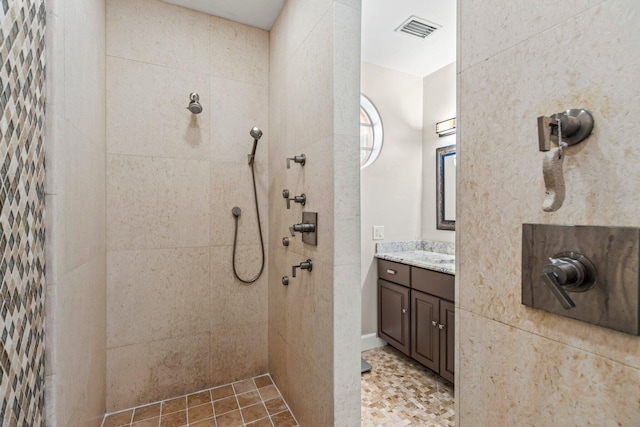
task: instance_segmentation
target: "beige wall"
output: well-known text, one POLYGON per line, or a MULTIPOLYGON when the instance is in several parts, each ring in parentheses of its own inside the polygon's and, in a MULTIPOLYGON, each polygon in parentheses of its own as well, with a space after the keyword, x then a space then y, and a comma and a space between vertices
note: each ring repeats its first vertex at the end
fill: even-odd
POLYGON ((640 12, 640 4, 634 0, 617 0, 562 3, 547 1, 515 6, 512 2, 463 0, 458 2, 460 36, 458 70, 459 86, 459 179, 457 237, 457 342, 456 389, 459 426, 534 425, 637 425, 640 418, 640 338, 522 306, 521 302, 521 223, 638 226, 640 167, 640 147, 635 141, 640 132, 637 73, 640 63, 637 51, 640 41, 640 29, 635 18, 640 12), (567 148, 564 166, 567 197, 561 209, 553 213, 542 212, 544 189, 541 168, 543 154, 538 151, 536 118, 569 108, 586 108, 594 114, 595 126, 593 134, 578 146, 567 148), (495 22, 502 23, 496 32, 495 22))
POLYGON ((269 369, 302 426, 359 425, 360 411, 359 354, 360 317, 359 306, 352 303, 360 300, 360 263, 359 170, 358 166, 359 146, 358 120, 360 59, 352 53, 360 51, 360 1, 290 1, 286 3, 270 34, 271 51, 270 66, 270 119, 271 139, 278 142, 270 146, 270 181, 269 369), (318 212, 318 246, 303 245, 299 234, 292 238, 290 247, 282 247, 281 238, 288 235, 288 227, 301 221, 301 206, 296 205, 287 210, 280 193, 286 188, 296 194, 304 193, 308 196, 305 211, 318 212), (291 266, 312 258, 313 272, 300 271, 287 287, 281 284, 281 276, 291 276, 291 266), (285 158, 304 153, 308 158, 304 168, 294 163, 289 170, 285 168, 285 158))
POLYGON ((436 123, 456 116, 456 63, 454 62, 423 78, 423 129, 422 138, 423 144, 422 161, 423 185, 422 234, 422 240, 434 241, 455 242, 455 231, 437 230, 436 177, 436 148, 456 144, 456 134, 440 137, 435 132, 436 123))
POLYGON ((376 242, 410 241, 419 239, 421 232, 421 215, 423 210, 422 133, 423 107, 423 80, 419 77, 367 63, 362 63, 361 78, 361 91, 373 102, 381 116, 384 128, 383 148, 377 160, 369 166, 361 170, 361 249, 362 311, 362 336, 377 332, 377 265, 374 258, 376 242), (372 228, 375 224, 385 226, 385 240, 373 241, 372 228))
POLYGON ((47 240, 46 371, 46 426, 99 426, 105 407, 105 375, 106 367, 105 336, 106 284, 105 259, 106 255, 105 216, 105 8, 103 1, 66 0, 47 3, 47 115, 46 146, 47 240))
POLYGON ((267 231, 267 158, 270 136, 268 123, 269 36, 268 32, 155 0, 107 0, 107 346, 107 409, 111 411, 166 398, 267 372, 267 289, 268 267, 257 283, 246 285, 233 279, 231 260, 234 222, 230 211, 235 205, 241 208, 238 255, 239 273, 246 278, 259 270, 260 254, 248 156, 253 143, 248 130, 257 125, 265 132, 257 149, 256 174, 263 227, 267 231), (204 111, 195 117, 186 109, 191 91, 198 91, 204 111))

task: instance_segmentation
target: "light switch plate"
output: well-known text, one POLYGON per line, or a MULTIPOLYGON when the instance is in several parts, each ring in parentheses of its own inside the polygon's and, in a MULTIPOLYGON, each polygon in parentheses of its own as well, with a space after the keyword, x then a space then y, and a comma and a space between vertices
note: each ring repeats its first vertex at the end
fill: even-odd
POLYGON ((373 226, 373 240, 380 240, 384 239, 384 226, 373 226))

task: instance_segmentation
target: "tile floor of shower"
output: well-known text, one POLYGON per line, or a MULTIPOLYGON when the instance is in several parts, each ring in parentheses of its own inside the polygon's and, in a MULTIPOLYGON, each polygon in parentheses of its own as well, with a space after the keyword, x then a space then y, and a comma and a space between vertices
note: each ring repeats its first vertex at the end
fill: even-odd
MULTIPOLYGON (((296 427, 298 423, 269 374, 146 405, 106 415, 102 427, 225 427, 229 426, 274 427, 296 427)), ((372 365, 372 371, 362 375, 362 395, 361 418, 362 426, 381 427, 416 426, 443 427, 454 426, 454 408, 453 385, 391 347, 385 346, 366 351, 362 355, 372 365)))

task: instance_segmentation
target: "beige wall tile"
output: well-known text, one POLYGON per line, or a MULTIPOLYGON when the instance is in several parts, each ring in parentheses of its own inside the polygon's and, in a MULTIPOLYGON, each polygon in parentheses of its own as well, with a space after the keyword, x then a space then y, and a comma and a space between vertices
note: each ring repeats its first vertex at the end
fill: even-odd
POLYGON ((212 104, 208 75, 109 56, 107 60, 108 77, 107 82, 107 114, 108 126, 107 131, 108 153, 208 160, 211 154, 210 123, 212 104), (190 113, 187 109, 190 92, 198 92, 204 112, 197 115, 190 113))
MULTIPOLYGON (((636 337, 521 306, 521 223, 637 226, 636 212, 640 202, 634 183, 640 179, 639 150, 627 143, 637 132, 638 126, 621 118, 640 113, 636 100, 640 90, 629 70, 639 67, 637 56, 632 54, 640 40, 640 32, 627 17, 638 13, 638 4, 631 1, 611 1, 563 5, 551 21, 539 18, 530 21, 536 25, 515 28, 519 19, 512 19, 499 35, 509 43, 491 46, 492 54, 483 49, 496 35, 491 28, 477 34, 478 25, 468 25, 473 0, 461 5, 462 57, 474 50, 483 56, 468 61, 459 75, 460 86, 459 183, 457 234, 458 259, 457 296, 461 314, 457 332, 459 351, 457 364, 459 423, 516 424, 535 416, 541 425, 562 422, 578 425, 615 423, 628 424, 638 417, 638 391, 626 389, 627 379, 638 375, 640 346, 636 337), (596 123, 593 134, 581 144, 567 149, 563 170, 568 195, 561 209, 554 213, 543 213, 541 205, 544 193, 541 165, 543 155, 537 149, 536 118, 569 108, 585 108, 592 111, 596 123), (549 45, 569 52, 577 43, 587 48, 589 55, 573 53, 560 62, 540 51, 549 45), (512 132, 508 135, 496 131, 491 123, 509 116, 512 132), (575 389, 584 390, 589 400, 575 399, 575 389), (563 7, 577 6, 564 14, 563 7)), ((505 11, 484 10, 473 19, 494 19, 505 11)), ((508 11, 515 18, 532 13, 525 6, 508 11)))
POLYGON ((637 384, 640 379, 640 372, 635 368, 573 348, 549 339, 501 324, 460 309, 456 314, 464 326, 464 331, 460 341, 460 361, 466 369, 459 370, 456 375, 457 397, 461 402, 461 412, 458 416, 459 422, 480 425, 520 425, 526 420, 535 420, 536 425, 634 425, 640 416, 637 400, 637 384), (491 408, 485 411, 477 408, 491 408))
MULTIPOLYGON (((92 422, 99 423, 104 412, 105 393, 106 339, 105 319, 103 315, 106 302, 104 283, 105 269, 103 252, 93 259, 60 278, 55 288, 55 299, 47 305, 47 322, 53 322, 49 327, 48 352, 52 352, 54 357, 48 357, 48 361, 56 364, 47 370, 56 374, 47 395, 52 397, 56 415, 49 419, 62 425, 80 425, 92 422)), ((48 297, 54 294, 49 286, 48 297)))
MULTIPOLYGON (((361 343, 360 336, 360 314, 357 310, 353 310, 354 301, 361 301, 360 272, 360 262, 349 265, 342 265, 334 267, 334 294, 333 325, 334 353, 333 357, 334 371, 334 395, 335 409, 338 413, 339 407, 346 406, 343 410, 348 414, 354 414, 352 405, 350 413, 347 406, 353 403, 353 396, 360 396, 361 392, 360 385, 360 357, 353 357, 360 354, 361 343), (344 325, 354 326, 348 328, 344 325)), ((342 423, 347 421, 339 418, 335 418, 342 423)))
POLYGON ((245 324, 239 326, 218 326, 212 329, 209 354, 210 372, 209 383, 213 385, 219 385, 260 375, 268 372, 268 354, 267 325, 265 321, 257 323, 245 324))
POLYGON ((217 161, 243 163, 247 164, 247 156, 251 151, 253 144, 253 140, 249 133, 254 126, 259 127, 263 132, 256 151, 256 161, 266 164, 270 137, 268 125, 268 88, 265 83, 257 84, 215 77, 211 77, 211 97, 209 113, 212 126, 212 160, 217 161))
POLYGON ((269 35, 267 31, 241 24, 217 17, 211 15, 210 50, 210 71, 213 76, 245 82, 264 85, 268 82, 269 60, 269 35))
POLYGON ((199 73, 207 73, 209 66, 210 42, 210 17, 205 14, 157 0, 108 0, 106 9, 107 19, 107 55, 199 73))
MULTIPOLYGON (((616 127, 609 118, 621 116, 640 109, 628 101, 629 86, 620 82, 621 76, 615 70, 620 64, 577 58, 573 65, 559 65, 559 69, 545 70, 553 61, 538 52, 541 47, 550 43, 569 46, 577 42, 579 29, 585 26, 603 30, 616 15, 626 13, 626 8, 621 5, 616 8, 599 7, 518 46, 461 74, 461 91, 475 95, 461 99, 461 109, 465 111, 464 138, 475 143, 461 145, 463 158, 473 158, 473 165, 461 161, 462 188, 460 225, 467 235, 460 248, 460 259, 472 259, 476 261, 460 271, 460 282, 475 285, 460 287, 459 299, 461 307, 528 330, 544 331, 564 342, 581 343, 580 348, 597 351, 603 356, 611 354, 610 343, 592 341, 588 336, 600 328, 583 325, 572 327, 570 333, 560 325, 569 322, 565 319, 544 321, 551 316, 527 309, 520 304, 521 260, 521 224, 550 222, 549 215, 541 210, 544 189, 540 166, 543 156, 537 149, 535 122, 531 117, 565 109, 554 96, 593 111, 597 125, 592 137, 579 145, 568 149, 564 165, 565 181, 569 189, 564 205, 550 220, 554 223, 635 225, 634 206, 640 206, 640 199, 632 184, 640 178, 640 171, 635 166, 640 158, 640 151, 624 148, 629 129, 616 127), (485 107, 498 116, 509 114, 519 118, 513 138, 488 138, 492 131, 486 119, 485 107), (566 79, 574 65, 583 71, 569 86, 566 79), (619 100, 615 105, 597 104, 603 93, 619 100), (618 144, 625 152, 625 162, 610 155, 618 144), (547 91, 537 90, 538 82, 547 74, 547 91), (475 219, 501 217, 501 221, 487 224, 475 219), (501 235, 501 239, 478 239, 470 236, 501 235), (531 161, 521 161, 516 153, 530 153, 531 161), (505 259, 514 264, 514 268, 501 269, 505 259), (491 140, 493 150, 487 150, 485 144, 476 142, 491 140), (495 161, 501 164, 500 174, 496 176, 495 161), (609 209, 593 209, 592 206, 607 206, 609 209), (487 95, 497 91, 501 93, 499 97, 487 95), (503 145, 512 147, 505 151, 499 149, 503 145), (502 185, 505 179, 509 179, 510 186, 502 185), (616 172, 609 173, 612 163, 616 172), (536 63, 548 65, 533 68, 536 63), (604 77, 616 74, 613 80, 604 77), (603 150, 603 143, 610 149, 603 150)), ((591 43, 591 51, 605 56, 612 48, 604 39, 598 38, 591 43)), ((629 58, 627 67, 637 66, 637 60, 629 58)), ((640 366, 640 360, 632 356, 634 366, 640 366)), ((629 358, 622 349, 618 357, 629 358)), ((621 32, 633 32, 631 28, 621 28, 621 32)))
POLYGON ((107 346, 111 348, 127 345, 202 333, 209 332, 210 298, 209 284, 210 274, 210 260, 209 247, 192 248, 160 249, 136 251, 117 251, 109 252, 107 259, 108 274, 107 279, 108 293, 107 316, 107 327, 108 331, 107 346))
POLYGON ((286 131, 294 144, 298 146, 309 145, 333 135, 334 131, 334 123, 333 72, 334 68, 333 47, 333 13, 327 13, 319 21, 301 45, 295 56, 292 57, 287 65, 290 69, 287 93, 287 118, 295 117, 295 120, 289 120, 286 126, 286 131))
POLYGON ((209 161, 109 155, 107 159, 108 180, 107 189, 107 216, 108 246, 109 250, 200 246, 207 246, 209 242, 209 161))
POLYGON ((60 213, 64 221, 63 266, 63 272, 69 272, 100 254, 104 254, 106 237, 105 222, 105 174, 104 170, 105 160, 105 153, 82 134, 73 126, 69 122, 65 122, 64 129, 64 207, 60 213))
MULTIPOLYGON (((359 260, 359 224, 354 225, 356 232, 346 233, 341 241, 334 227, 337 212, 341 212, 340 221, 359 217, 359 206, 354 205, 349 196, 358 193, 359 180, 352 180, 340 189, 345 196, 339 209, 334 202, 334 183, 353 177, 347 159, 355 152, 346 147, 335 148, 355 132, 356 124, 342 124, 350 121, 339 115, 346 111, 357 112, 359 63, 358 58, 337 57, 358 43, 346 26, 359 27, 359 13, 342 4, 303 1, 286 3, 270 34, 271 48, 270 99, 270 200, 275 201, 270 207, 271 243, 269 297, 269 340, 270 372, 302 425, 331 425, 342 422, 334 418, 334 401, 336 386, 333 379, 335 342, 333 329, 336 300, 346 295, 333 293, 337 282, 333 272, 338 256, 351 256, 350 249, 355 248, 355 271, 359 260), (280 242, 289 226, 300 221, 299 205, 285 212, 277 201, 284 187, 294 194, 306 193, 308 199, 304 211, 318 212, 318 246, 303 245, 299 235, 290 239, 291 245, 285 249, 280 242), (291 278, 291 266, 312 258, 313 272, 299 271, 297 278, 291 278), (283 167, 285 158, 303 153, 307 156, 306 166, 293 165, 288 170, 283 167), (290 283, 286 288, 279 283, 283 274, 290 276, 290 283), (334 240, 344 244, 344 252, 334 251, 334 240), (338 153, 345 156, 344 164, 336 160, 338 153), (347 137, 337 137, 335 132, 343 132, 347 137), (338 174, 336 166, 346 166, 338 174), (335 91, 347 92, 338 96, 335 91), (336 32, 343 38, 338 41, 336 32)), ((347 419, 359 419, 359 406, 346 403, 339 413, 347 419)), ((338 351, 356 360, 360 350, 344 346, 338 351)), ((341 390, 351 390, 350 386, 340 383, 341 390)), ((357 402, 355 391, 348 402, 357 402)), ((337 361, 341 369, 349 364, 337 361)), ((359 334, 359 325, 355 325, 355 335, 359 334)), ((354 155, 354 168, 359 163, 354 155)))
POLYGON ((342 135, 347 135, 359 138, 360 134, 359 117, 359 110, 354 108, 353 105, 359 105, 359 94, 353 88, 360 88, 360 71, 361 61, 358 55, 353 54, 361 51, 361 19, 360 0, 347 0, 334 2, 335 12, 334 22, 335 28, 335 40, 340 41, 334 45, 334 106, 335 110, 334 119, 334 133, 342 135))
POLYGON ((45 86, 46 91, 47 117, 47 123, 49 120, 49 114, 53 106, 59 107, 60 113, 63 113, 65 97, 65 39, 64 16, 63 11, 52 11, 59 6, 56 5, 63 2, 56 1, 54 6, 47 3, 47 9, 45 34, 46 46, 45 52, 47 65, 46 74, 47 82, 45 86))
MULTIPOLYGON (((236 205, 242 208, 237 263, 242 277, 255 274, 259 268, 259 249, 250 170, 246 162, 253 143, 248 130, 257 125, 265 132, 258 147, 255 169, 265 242, 268 237, 268 93, 268 32, 153 0, 128 1, 108 1, 108 138, 109 142, 108 171, 109 274, 111 346, 133 343, 137 345, 109 349, 111 373, 123 367, 130 373, 132 364, 124 365, 129 356, 141 370, 129 379, 126 372, 109 384, 107 401, 112 408, 122 405, 128 394, 139 401, 151 400, 150 392, 160 380, 156 374, 163 373, 161 392, 169 395, 185 388, 188 381, 178 373, 165 376, 167 358, 182 363, 187 377, 206 364, 206 373, 199 378, 207 383, 225 382, 267 372, 267 266, 263 277, 253 286, 234 281, 231 269, 231 248, 234 224, 230 209, 236 205), (190 91, 198 91, 205 111, 196 117, 186 111, 190 91), (202 337, 206 337, 195 362, 185 362, 202 337), (225 362, 209 375, 209 366, 216 358, 225 362), (146 351, 162 352, 145 360, 146 351), (143 319, 131 328, 131 316, 143 319), (209 335, 215 336, 216 347, 210 343, 209 335), (225 354, 222 341, 229 346, 225 354)), ((189 385, 190 392, 200 383, 189 385)))
POLYGON ((47 239, 45 252, 47 269, 46 328, 46 364, 45 393, 47 425, 99 425, 105 410, 106 368, 106 326, 105 145, 105 9, 103 1, 89 2, 72 1, 47 1, 46 63, 47 111, 45 138, 46 164, 46 209, 47 239))
POLYGON ((335 423, 341 424, 340 420, 334 420, 334 405, 333 400, 334 396, 332 382, 330 375, 317 376, 311 369, 306 359, 295 353, 295 345, 292 349, 292 356, 289 361, 288 369, 289 383, 289 397, 284 397, 300 425, 326 426, 335 425, 335 423), (313 390, 313 399, 309 399, 309 390, 313 390))
POLYGON ((519 4, 515 7, 506 7, 498 1, 465 0, 458 5, 458 25, 461 30, 459 42, 459 53, 460 69, 463 70, 504 50, 510 48, 527 39, 591 8, 603 0, 591 0, 587 1, 575 0, 566 1, 559 4, 546 0, 535 3, 525 3, 519 4), (473 30, 481 27, 483 31, 473 30))
POLYGON ((177 396, 203 389, 209 386, 209 334, 186 335, 174 338, 107 349, 107 412, 113 412, 131 407, 177 396))
MULTIPOLYGON (((212 193, 211 204, 211 244, 215 246, 222 245, 228 245, 233 244, 235 220, 231 212, 233 207, 240 207, 241 215, 238 221, 238 244, 259 244, 258 224, 255 208, 251 168, 246 162, 233 163, 219 162, 213 162, 211 168, 211 189, 212 193)), ((268 242, 268 222, 269 212, 268 208, 267 175, 266 161, 262 159, 255 164, 255 174, 257 194, 260 211, 260 222, 262 229, 264 242, 268 242)), ((251 146, 245 154, 250 152, 251 146)))
MULTIPOLYGON (((254 283, 246 284, 234 279, 232 265, 232 246, 219 246, 211 248, 211 267, 212 273, 209 285, 211 295, 209 325, 212 331, 222 326, 243 328, 246 324, 266 324, 268 308, 266 302, 268 295, 267 283, 269 266, 265 264, 263 275, 254 283)), ((245 280, 254 278, 260 270, 261 253, 259 245, 239 245, 236 254, 236 266, 238 274, 245 280)))
POLYGON ((64 75, 65 79, 64 94, 64 116, 94 144, 104 150, 105 142, 105 105, 104 101, 105 61, 104 49, 105 19, 105 11, 100 3, 71 0, 65 9, 64 28, 64 75))

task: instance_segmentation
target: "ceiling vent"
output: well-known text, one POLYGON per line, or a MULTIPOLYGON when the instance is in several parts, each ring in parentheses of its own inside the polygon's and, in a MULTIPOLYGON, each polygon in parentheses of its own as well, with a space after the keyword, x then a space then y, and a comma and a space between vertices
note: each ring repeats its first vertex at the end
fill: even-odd
POLYGON ((394 31, 399 32, 403 32, 410 35, 418 37, 423 39, 432 34, 443 26, 415 16, 411 16, 394 31))

